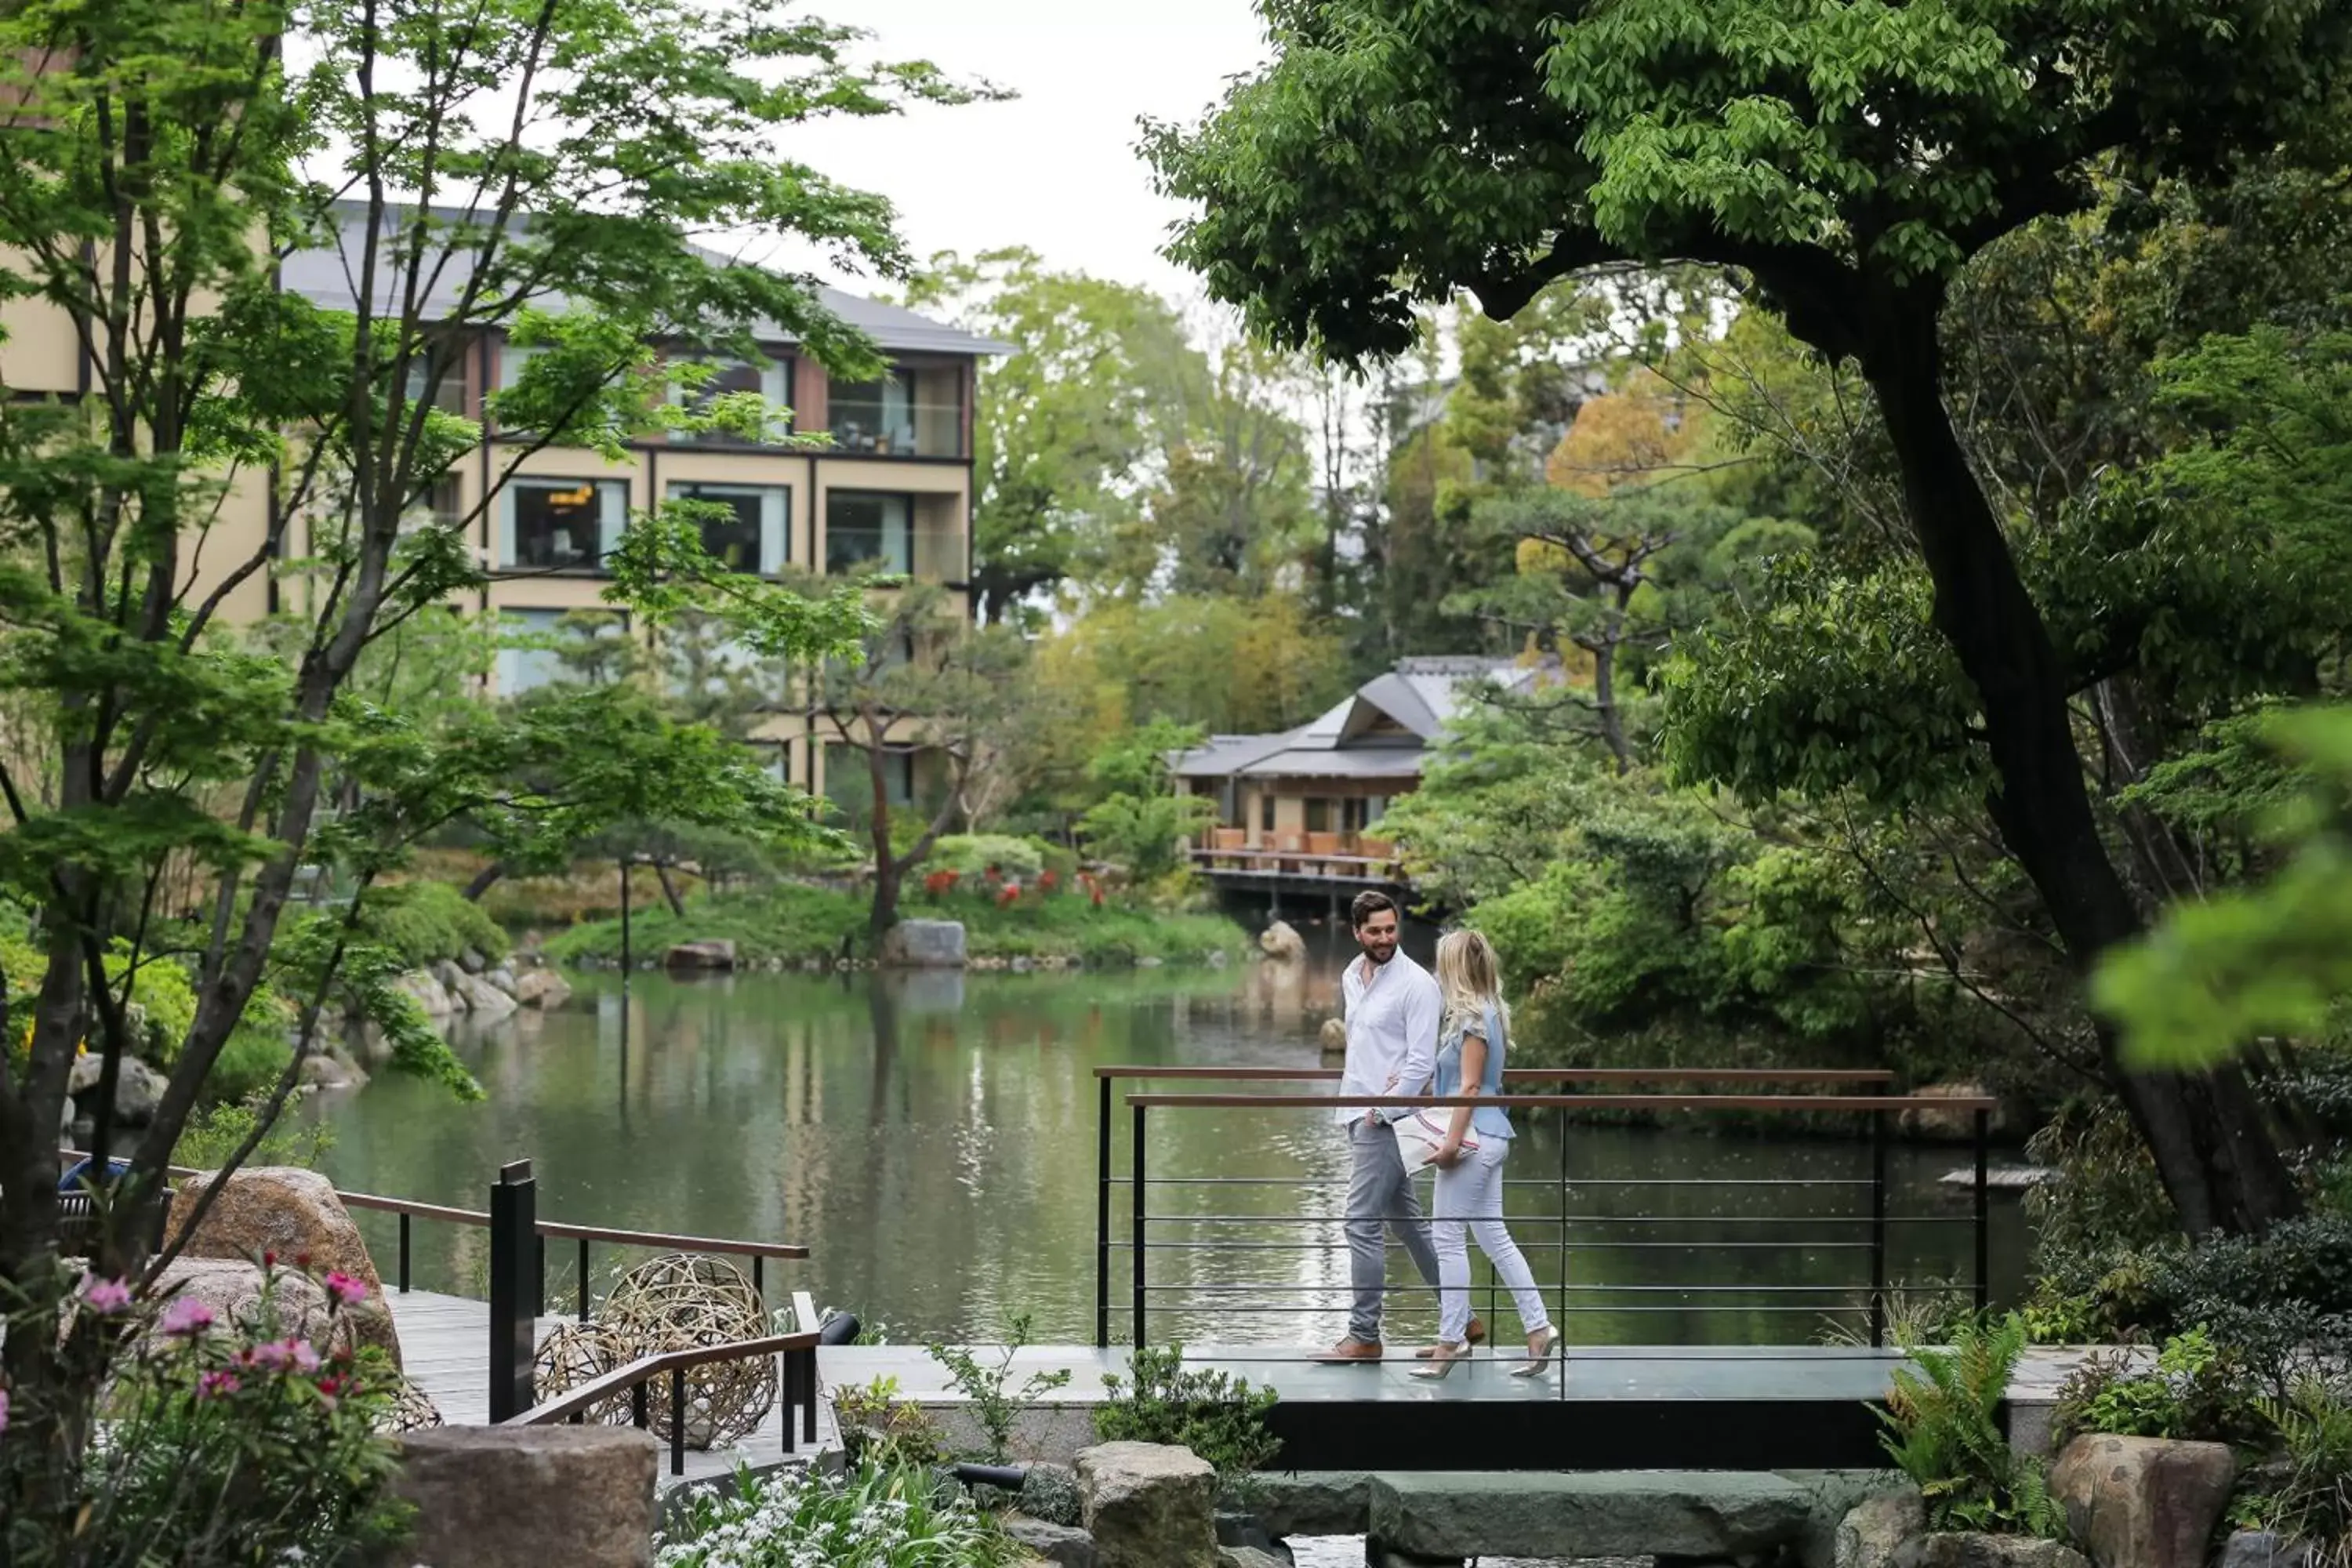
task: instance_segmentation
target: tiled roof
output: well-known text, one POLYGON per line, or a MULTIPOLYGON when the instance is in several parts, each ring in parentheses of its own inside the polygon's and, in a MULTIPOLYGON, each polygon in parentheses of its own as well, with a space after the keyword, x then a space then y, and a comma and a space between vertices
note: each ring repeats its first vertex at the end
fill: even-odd
POLYGON ((1423 743, 1434 739, 1459 710, 1472 685, 1490 682, 1507 689, 1524 689, 1547 668, 1482 657, 1406 658, 1304 726, 1277 734, 1213 736, 1202 746, 1171 760, 1178 777, 1286 776, 1385 778, 1417 776, 1423 743), (1410 739, 1391 733, 1366 733, 1384 717, 1409 733, 1410 739))

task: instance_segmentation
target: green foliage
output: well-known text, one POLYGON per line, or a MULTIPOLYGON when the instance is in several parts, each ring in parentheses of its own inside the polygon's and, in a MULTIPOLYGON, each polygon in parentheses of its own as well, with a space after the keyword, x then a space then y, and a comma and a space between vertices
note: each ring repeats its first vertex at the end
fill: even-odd
POLYGON ((2138 1371, 2126 1352, 2093 1355, 2073 1373, 2061 1386, 2052 1418, 2053 1440, 2061 1447, 2076 1435, 2094 1434, 2252 1445, 2266 1435, 2249 1371, 2231 1349, 2217 1345, 2201 1327, 2165 1341, 2151 1370, 2138 1371))
POLYGON ((869 1460, 839 1476, 811 1470, 760 1477, 740 1468, 731 1489, 694 1489, 661 1531, 655 1559, 656 1568, 793 1568, 820 1562, 833 1568, 999 1568, 1018 1557, 1014 1544, 963 1498, 943 1499, 932 1472, 920 1467, 878 1465, 869 1460))
POLYGON ((2291 1539, 2339 1543, 2352 1536, 2352 1403, 2339 1376, 2305 1375, 2283 1397, 2265 1398, 2261 1407, 2283 1450, 2284 1474, 2275 1490, 2263 1500, 2259 1523, 2291 1539))
POLYGON ((898 1399, 898 1379, 883 1375, 864 1385, 844 1386, 834 1390, 834 1410, 848 1458, 853 1465, 870 1463, 893 1468, 904 1466, 929 1467, 938 1464, 943 1457, 938 1427, 921 1408, 898 1399))
POLYGON ((1917 1369, 1896 1368, 1886 1406, 1876 1412, 1887 1428, 1881 1438, 1893 1462, 1923 1491, 1930 1530, 1960 1530, 2056 1537, 2063 1531, 2063 1513, 2048 1495, 2038 1464, 2011 1448, 1997 1418, 2025 1344, 2024 1322, 2012 1313, 2004 1319, 1964 1323, 1956 1329, 1949 1348, 1905 1347, 1917 1369))
POLYGON ((1126 868, 1131 878, 1141 882, 1158 881, 1183 867, 1182 840, 1212 826, 1217 819, 1216 805, 1207 797, 1163 793, 1139 796, 1118 793, 1097 802, 1080 819, 1079 829, 1092 853, 1099 858, 1126 868))
POLYGON ((2122 1319, 2139 1317, 2156 1258, 2182 1244, 2175 1217, 2144 1143, 2117 1101, 2103 1097, 2068 1103, 2028 1141, 2026 1152, 2033 1164, 2056 1172, 2056 1178, 2028 1192, 2024 1205, 2033 1229, 2034 1292, 2022 1309, 2034 1343, 2109 1343, 2126 1331, 2122 1319))
MULTIPOLYGON (((110 1374, 104 1411, 106 1440, 89 1452, 68 1495, 12 1510, 0 1523, 0 1543, 10 1562, 71 1564, 76 1568, 141 1568, 159 1561, 201 1568, 239 1568, 286 1561, 340 1563, 363 1558, 404 1534, 404 1509, 388 1495, 398 1460, 394 1445, 375 1435, 399 1387, 400 1374, 378 1349, 329 1354, 279 1317, 280 1274, 271 1273, 250 1323, 212 1323, 174 1332, 172 1303, 149 1300, 105 1311, 84 1303, 68 1310, 66 1325, 84 1351, 103 1354, 110 1374)), ((9 1414, 16 1442, 38 1414, 38 1398, 20 1389, 9 1414)), ((53 1310, 10 1314, 16 1332, 31 1322, 57 1323, 53 1310)))
POLYGON ((1067 1385, 1072 1374, 1068 1368, 1034 1371, 1013 1393, 1006 1393, 1013 1362, 1028 1342, 1031 1321, 1028 1313, 1014 1315, 1006 1326, 1003 1354, 994 1365, 985 1365, 966 1347, 934 1343, 927 1346, 927 1353, 950 1373, 951 1386, 968 1399, 972 1417, 982 1429, 988 1446, 983 1458, 999 1465, 1006 1460, 1013 1431, 1022 1410, 1045 1395, 1067 1385))
POLYGON ((2293 846, 2288 861, 2263 885, 2176 906, 2147 938, 2110 958, 2095 979, 2094 999, 2122 1028, 2134 1059, 2151 1066, 2189 1066, 2223 1059, 2256 1036, 2316 1033, 2326 1023, 2334 1003, 2352 986, 2352 710, 2334 708, 2278 714, 2264 726, 2269 742, 2303 766, 2309 786, 2298 808, 2280 814, 2273 827, 2293 846))
MULTIPOLYGON (((215 1103, 194 1113, 173 1151, 172 1163, 203 1171, 217 1170, 251 1136, 260 1121, 258 1107, 251 1100, 240 1100, 215 1103)), ((279 1119, 258 1141, 249 1160, 262 1165, 320 1169, 333 1142, 333 1130, 323 1122, 279 1119)))
POLYGON ((1047 847, 1037 840, 1000 834, 941 835, 923 862, 923 869, 953 871, 961 878, 983 879, 992 868, 1004 879, 1028 883, 1045 868, 1047 847))
MULTIPOLYGON (((1191 962, 1211 952, 1245 952, 1250 933, 1222 913, 1156 910, 1121 900, 1096 907, 1083 890, 1066 881, 1052 894, 1029 886, 1011 906, 1001 905, 986 888, 961 884, 936 910, 966 924, 968 953, 981 958, 1076 958, 1090 963, 1129 962, 1143 957, 1191 962)), ((657 905, 632 914, 633 956, 656 959, 670 944, 705 939, 734 940, 741 961, 832 959, 866 932, 868 905, 855 893, 784 882, 768 889, 689 899, 685 918, 657 905)), ((616 962, 620 952, 620 923, 616 918, 582 922, 548 939, 546 952, 557 963, 616 962)), ((919 892, 914 908, 931 914, 934 907, 919 892)))
POLYGON ((507 956, 510 944, 507 934, 476 904, 466 900, 459 889, 440 881, 418 880, 380 889, 368 897, 359 929, 369 939, 387 949, 408 968, 426 968, 438 962, 457 962, 468 949, 494 963, 507 956))
POLYGON ((1253 1389, 1247 1381, 1221 1371, 1183 1367, 1183 1344, 1176 1342, 1164 1349, 1139 1345, 1131 1353, 1129 1378, 1105 1373, 1107 1399, 1095 1409, 1095 1432, 1102 1441, 1132 1441, 1183 1446, 1214 1468, 1221 1480, 1228 1484, 1269 1462, 1281 1447, 1266 1427, 1265 1417, 1279 1397, 1272 1388, 1253 1389))

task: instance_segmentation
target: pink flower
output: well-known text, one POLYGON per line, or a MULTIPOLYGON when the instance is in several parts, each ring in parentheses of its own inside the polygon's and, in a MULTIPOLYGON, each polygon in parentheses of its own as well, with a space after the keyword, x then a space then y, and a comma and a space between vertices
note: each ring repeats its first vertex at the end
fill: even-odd
POLYGON ((127 1310, 131 1300, 131 1292, 126 1281, 121 1279, 104 1279, 86 1274, 82 1282, 81 1296, 86 1305, 100 1315, 109 1315, 127 1310))
POLYGON ((10 1403, 8 1390, 0 1387, 0 1434, 5 1434, 8 1425, 10 1403))
POLYGON ((197 1393, 198 1398, 211 1398, 221 1397, 235 1393, 240 1385, 236 1374, 227 1371, 211 1371, 201 1374, 197 1393))
POLYGON ((215 1323, 215 1314, 206 1303, 190 1297, 183 1296, 174 1299, 163 1314, 160 1324, 161 1331, 167 1336, 193 1338, 206 1332, 215 1323))
POLYGON ((340 1305, 347 1307, 356 1306, 367 1300, 371 1291, 363 1282, 339 1270, 329 1272, 324 1282, 324 1287, 331 1298, 340 1305))
POLYGON ((321 1363, 320 1359, 309 1341, 294 1341, 291 1346, 291 1361, 296 1370, 307 1375, 317 1373, 321 1363))
POLYGON ((317 1372, 321 1361, 309 1342, 289 1338, 266 1342, 253 1347, 247 1363, 272 1372, 282 1372, 290 1368, 307 1374, 317 1372))

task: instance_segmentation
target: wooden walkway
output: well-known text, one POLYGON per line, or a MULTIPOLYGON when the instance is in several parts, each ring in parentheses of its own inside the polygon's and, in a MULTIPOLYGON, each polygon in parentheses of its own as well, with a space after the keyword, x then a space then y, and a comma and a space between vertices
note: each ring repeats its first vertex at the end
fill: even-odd
MULTIPOLYGON (((408 1377, 430 1397, 447 1425, 485 1426, 488 1420, 489 1311, 486 1302, 433 1292, 388 1290, 386 1294, 402 1345, 404 1365, 408 1377)), ((683 1475, 671 1475, 666 1447, 660 1470, 664 1487, 725 1479, 741 1463, 758 1471, 807 1464, 814 1455, 820 1460, 839 1447, 829 1399, 820 1399, 818 1441, 789 1456, 783 1451, 782 1423, 785 1418, 779 1388, 779 1406, 763 1422, 759 1431, 735 1447, 702 1452, 688 1449, 683 1475)), ((540 1339, 570 1319, 551 1316, 540 1321, 540 1339)))

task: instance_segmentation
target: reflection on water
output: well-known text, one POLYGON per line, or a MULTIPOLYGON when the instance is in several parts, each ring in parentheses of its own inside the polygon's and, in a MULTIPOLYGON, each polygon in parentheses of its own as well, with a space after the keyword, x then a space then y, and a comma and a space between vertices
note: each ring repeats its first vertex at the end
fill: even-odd
MULTIPOLYGON (((585 975, 571 1009, 522 1016, 462 1047, 490 1096, 475 1107, 394 1076, 313 1110, 334 1127, 329 1173, 344 1187, 477 1207, 500 1163, 529 1156, 540 1179, 541 1215, 623 1227, 804 1242, 814 1253, 778 1281, 887 1324, 895 1339, 989 1337, 1024 1310, 1039 1341, 1085 1341, 1094 1332, 1097 1064, 1317 1066, 1316 1026, 1336 1004, 1338 962, 1052 975, 747 976, 688 983, 640 976, 624 999, 614 976, 585 975)), ((1868 1279, 1868 1150, 1858 1143, 1698 1137, 1685 1132, 1526 1128, 1509 1164, 1514 1229, 1548 1290, 1557 1292, 1566 1241, 1570 1337, 1585 1342, 1769 1342, 1812 1338, 1825 1286, 1857 1288, 1868 1279)), ((1150 1112, 1148 1153, 1154 1221, 1147 1279, 1152 1339, 1329 1341, 1341 1331, 1347 1258, 1336 1226, 1346 1151, 1326 1111, 1166 1110, 1150 1112)), ((1927 1216, 1890 1231, 1892 1278, 1970 1277, 1972 1253, 1966 1200, 1934 1183, 1965 1156, 1899 1148, 1891 1161, 1894 1215, 1927 1216)), ((479 1290, 483 1234, 419 1223, 414 1239, 419 1287, 479 1290)), ((2008 1295, 2021 1267, 2022 1234, 2012 1207, 1996 1206, 1995 1289, 2008 1295)), ((1131 1291, 1125 1248, 1112 1257, 1113 1333, 1127 1338, 1131 1291)), ((1420 1291, 1401 1298, 1399 1337, 1430 1332, 1434 1317, 1420 1291)), ((551 1302, 570 1301, 569 1259, 550 1258, 551 1302)), ((1129 1171, 1129 1115, 1115 1115, 1114 1172, 1129 1171)), ((364 1215, 379 1257, 392 1256, 389 1221, 364 1215)), ((1118 1239, 1126 1240, 1128 1190, 1114 1189, 1118 1239)))

